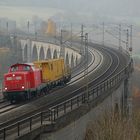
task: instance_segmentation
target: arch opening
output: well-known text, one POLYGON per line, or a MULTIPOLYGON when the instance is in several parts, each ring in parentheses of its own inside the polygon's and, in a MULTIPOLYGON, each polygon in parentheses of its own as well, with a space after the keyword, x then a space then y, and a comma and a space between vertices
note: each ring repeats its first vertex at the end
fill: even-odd
POLYGON ((67 52, 66 57, 66 65, 69 65, 69 56, 67 52))
POLYGON ((46 59, 51 59, 52 57, 51 56, 51 52, 50 48, 48 48, 47 53, 46 59))
POLYGON ((72 53, 71 60, 71 68, 75 67, 74 66, 74 57, 72 53))
POLYGON ((45 58, 44 50, 43 47, 41 47, 39 55, 39 60, 44 60, 45 58))
POLYGON ((38 57, 36 45, 34 45, 32 55, 32 61, 34 61, 38 60, 38 57))
POLYGON ((58 51, 54 50, 53 57, 53 59, 57 59, 58 57, 57 56, 57 52, 58 51))

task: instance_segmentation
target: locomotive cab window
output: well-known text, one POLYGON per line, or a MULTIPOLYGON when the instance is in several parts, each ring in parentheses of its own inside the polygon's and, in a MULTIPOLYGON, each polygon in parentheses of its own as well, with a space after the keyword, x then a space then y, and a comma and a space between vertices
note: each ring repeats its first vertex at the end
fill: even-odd
POLYGON ((11 72, 19 71, 18 70, 18 66, 15 66, 11 68, 11 72))
POLYGON ((30 71, 30 66, 24 66, 23 69, 25 71, 30 71))

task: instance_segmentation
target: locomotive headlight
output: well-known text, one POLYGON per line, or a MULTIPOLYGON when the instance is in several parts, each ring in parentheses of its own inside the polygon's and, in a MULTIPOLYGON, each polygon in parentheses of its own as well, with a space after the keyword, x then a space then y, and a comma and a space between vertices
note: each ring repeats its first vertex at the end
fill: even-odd
POLYGON ((22 86, 22 90, 23 89, 26 87, 22 86))
POLYGON ((5 90, 7 90, 7 87, 5 87, 5 90))

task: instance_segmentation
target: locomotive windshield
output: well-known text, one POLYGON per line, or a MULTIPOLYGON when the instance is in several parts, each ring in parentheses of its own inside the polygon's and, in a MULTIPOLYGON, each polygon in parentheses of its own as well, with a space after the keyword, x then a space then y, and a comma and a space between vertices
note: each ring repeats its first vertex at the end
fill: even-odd
POLYGON ((17 66, 12 66, 10 71, 12 72, 21 71, 30 71, 31 69, 32 68, 28 65, 17 65, 19 66, 15 65, 17 66))

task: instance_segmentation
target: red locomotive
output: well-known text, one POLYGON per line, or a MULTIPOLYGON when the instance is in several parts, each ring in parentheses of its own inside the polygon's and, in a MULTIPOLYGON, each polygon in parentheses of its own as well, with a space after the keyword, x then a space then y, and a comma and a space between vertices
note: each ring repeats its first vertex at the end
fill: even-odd
POLYGON ((15 64, 11 66, 8 73, 6 74, 4 74, 3 91, 4 99, 5 97, 8 101, 9 99, 11 103, 19 101, 22 99, 22 100, 26 100, 30 99, 35 96, 37 96, 48 91, 50 87, 58 85, 63 83, 67 83, 70 80, 71 76, 69 69, 64 65, 64 60, 62 59, 53 59, 55 60, 39 61, 33 63, 15 64), (46 79, 48 80, 43 80, 46 79))
POLYGON ((11 66, 8 73, 4 75, 4 92, 4 97, 10 100, 11 102, 14 101, 18 100, 18 98, 22 97, 22 99, 29 99, 31 95, 30 92, 35 92, 39 87, 41 84, 41 70, 37 68, 35 68, 33 64, 16 64, 11 66))

